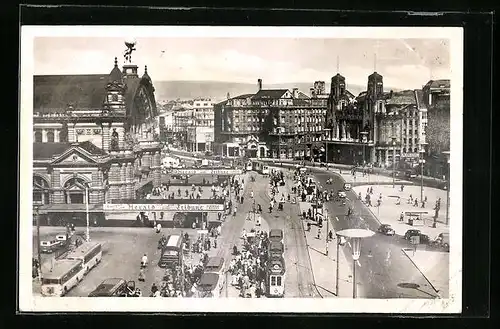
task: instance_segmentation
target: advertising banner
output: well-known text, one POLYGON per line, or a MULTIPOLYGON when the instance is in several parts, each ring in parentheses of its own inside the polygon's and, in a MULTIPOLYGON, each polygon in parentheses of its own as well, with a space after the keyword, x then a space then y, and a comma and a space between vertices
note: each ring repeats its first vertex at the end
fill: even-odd
POLYGON ((169 172, 174 175, 238 175, 242 174, 242 170, 240 169, 210 169, 206 168, 208 169, 173 169, 169 172))
POLYGON ((215 211, 219 212, 224 210, 224 204, 103 204, 103 210, 107 212, 112 212, 149 211, 161 211, 184 212, 208 212, 215 211))

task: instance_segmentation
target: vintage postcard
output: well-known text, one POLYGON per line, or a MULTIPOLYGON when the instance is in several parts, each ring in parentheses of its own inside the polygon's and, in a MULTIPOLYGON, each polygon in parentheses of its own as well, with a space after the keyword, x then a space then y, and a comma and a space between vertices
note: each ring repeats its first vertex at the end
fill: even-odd
POLYGON ((277 27, 23 26, 21 33, 21 125, 19 251, 19 311, 253 312, 322 313, 461 313, 462 296, 462 194, 463 34, 461 28, 277 27))

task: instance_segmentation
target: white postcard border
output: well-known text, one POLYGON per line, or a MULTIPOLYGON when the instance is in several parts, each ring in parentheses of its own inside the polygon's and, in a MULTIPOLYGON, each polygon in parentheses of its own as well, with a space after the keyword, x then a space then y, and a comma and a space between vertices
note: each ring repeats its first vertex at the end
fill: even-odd
POLYGON ((23 26, 21 30, 20 135, 20 151, 19 256, 19 310, 23 312, 59 312, 92 311, 113 312, 117 311, 140 312, 230 312, 332 313, 460 313, 462 306, 462 208, 463 108, 463 29, 454 27, 251 27, 171 26, 167 27, 147 26, 23 26), (450 224, 450 279, 448 299, 349 299, 335 298, 313 299, 300 298, 280 299, 243 299, 221 298, 216 301, 208 299, 180 298, 123 298, 117 299, 76 297, 56 298, 36 297, 32 295, 31 261, 32 255, 32 196, 33 88, 33 38, 42 36, 61 37, 146 37, 233 37, 246 38, 259 37, 302 38, 405 38, 445 38, 450 40, 450 51, 452 72, 451 81, 451 142, 450 217, 454 219, 450 224))

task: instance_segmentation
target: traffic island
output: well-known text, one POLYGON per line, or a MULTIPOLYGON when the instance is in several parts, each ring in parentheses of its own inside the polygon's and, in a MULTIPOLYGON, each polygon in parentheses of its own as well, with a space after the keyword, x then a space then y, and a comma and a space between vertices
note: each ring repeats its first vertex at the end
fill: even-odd
MULTIPOLYGON (((326 220, 320 228, 315 221, 302 219, 302 223, 304 231, 309 254, 311 261, 313 275, 315 282, 317 288, 322 297, 331 297, 352 298, 352 271, 350 262, 348 262, 344 251, 344 247, 338 245, 336 234, 330 217, 329 219, 328 230, 327 229, 326 220), (338 296, 336 287, 337 275, 337 260, 339 270, 338 291, 338 296), (333 238, 326 242, 330 230, 333 238), (336 247, 340 247, 338 254, 338 260, 336 247)), ((306 214, 313 204, 306 202, 299 202, 300 214, 300 218, 305 210, 306 214)), ((358 281, 358 295, 363 296, 362 287, 358 281)))

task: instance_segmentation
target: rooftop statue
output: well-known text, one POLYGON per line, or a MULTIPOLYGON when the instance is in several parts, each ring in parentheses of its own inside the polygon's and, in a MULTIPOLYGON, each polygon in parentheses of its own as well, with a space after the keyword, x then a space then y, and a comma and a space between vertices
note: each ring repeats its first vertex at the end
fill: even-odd
POLYGON ((125 41, 125 44, 127 48, 124 53, 125 62, 127 62, 131 63, 131 58, 132 52, 136 50, 135 45, 136 45, 136 41, 134 40, 130 41, 125 41))

